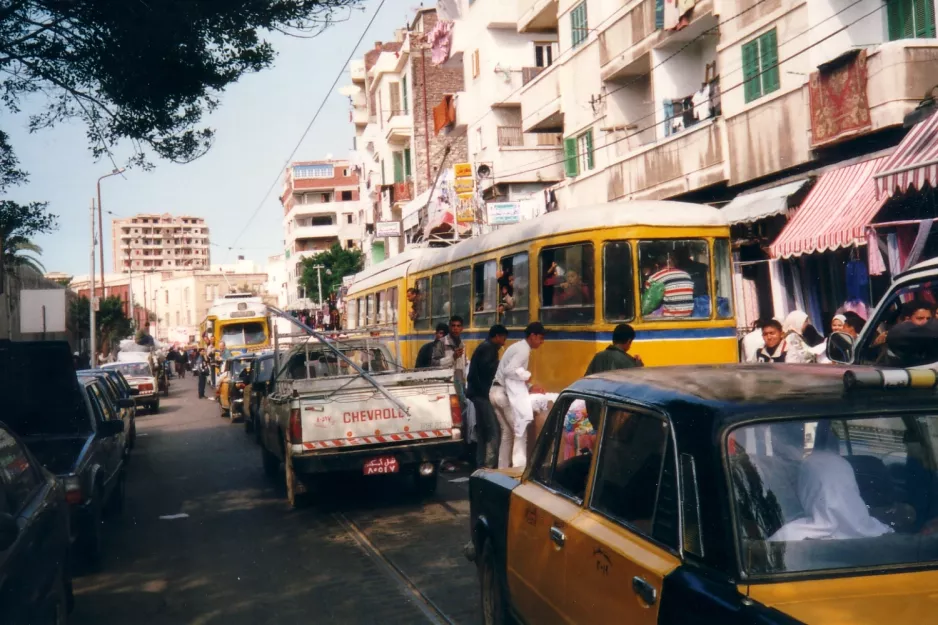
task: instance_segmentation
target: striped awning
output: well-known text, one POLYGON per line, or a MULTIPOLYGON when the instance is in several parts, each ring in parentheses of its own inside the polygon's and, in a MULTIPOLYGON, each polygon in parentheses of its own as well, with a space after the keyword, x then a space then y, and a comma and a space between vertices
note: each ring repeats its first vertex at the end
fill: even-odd
POLYGON ((876 180, 877 192, 881 195, 889 196, 895 193, 902 193, 913 187, 920 191, 926 182, 934 188, 938 188, 938 114, 933 114, 913 127, 875 176, 876 180))
POLYGON ((865 227, 871 222, 887 199, 884 195, 878 198, 873 177, 888 157, 881 157, 842 167, 823 174, 770 248, 772 258, 786 258, 803 254, 828 251, 865 242, 865 227))
POLYGON ((762 190, 746 192, 737 196, 721 210, 730 225, 749 223, 777 215, 786 215, 789 210, 789 198, 802 189, 808 181, 807 177, 799 180, 762 190))

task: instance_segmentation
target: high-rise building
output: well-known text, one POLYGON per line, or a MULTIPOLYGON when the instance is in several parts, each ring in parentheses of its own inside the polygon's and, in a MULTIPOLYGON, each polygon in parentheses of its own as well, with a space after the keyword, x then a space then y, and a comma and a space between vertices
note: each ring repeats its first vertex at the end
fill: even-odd
POLYGON ((167 214, 140 214, 124 219, 113 219, 112 224, 112 245, 114 269, 118 272, 187 269, 206 269, 210 268, 209 231, 204 219, 186 215, 175 216, 167 214))

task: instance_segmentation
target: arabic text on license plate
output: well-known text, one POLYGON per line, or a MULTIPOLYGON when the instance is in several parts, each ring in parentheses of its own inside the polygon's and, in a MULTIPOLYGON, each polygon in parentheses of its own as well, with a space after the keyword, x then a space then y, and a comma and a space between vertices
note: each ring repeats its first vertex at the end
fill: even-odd
POLYGON ((373 458, 365 462, 363 470, 364 475, 371 475, 397 473, 399 470, 399 464, 396 458, 391 456, 373 458))

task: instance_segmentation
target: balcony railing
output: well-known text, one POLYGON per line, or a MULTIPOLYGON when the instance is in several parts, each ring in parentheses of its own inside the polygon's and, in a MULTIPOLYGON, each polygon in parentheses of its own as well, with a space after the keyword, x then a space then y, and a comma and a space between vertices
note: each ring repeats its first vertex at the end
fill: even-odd
POLYGON ((497 131, 498 147, 522 147, 524 144, 522 129, 520 126, 498 126, 497 131))
POLYGON ((562 145, 563 141, 563 133, 556 133, 550 132, 548 133, 536 133, 537 141, 538 146, 558 147, 562 145))
POLYGON ((543 67, 522 67, 522 84, 525 85, 535 79, 545 68, 543 67))

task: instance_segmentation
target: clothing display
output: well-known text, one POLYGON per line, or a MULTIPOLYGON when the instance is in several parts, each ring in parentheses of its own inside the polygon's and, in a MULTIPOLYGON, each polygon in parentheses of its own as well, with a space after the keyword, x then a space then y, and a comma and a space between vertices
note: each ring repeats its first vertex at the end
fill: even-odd
POLYGON ((846 277, 847 297, 848 301, 860 301, 869 304, 869 277, 866 265, 862 262, 858 260, 851 260, 845 267, 846 277))
POLYGON ((887 236, 887 252, 889 269, 890 273, 894 276, 902 272, 902 264, 900 259, 899 250, 898 235, 895 233, 889 233, 887 236))
POLYGON ((879 244, 879 238, 874 228, 870 228, 867 233, 867 240, 868 262, 869 275, 874 276, 882 275, 887 269, 879 244))
POLYGON ((704 84, 700 90, 694 93, 692 97, 693 113, 695 119, 699 121, 707 119, 711 116, 710 89, 709 84, 704 84))

